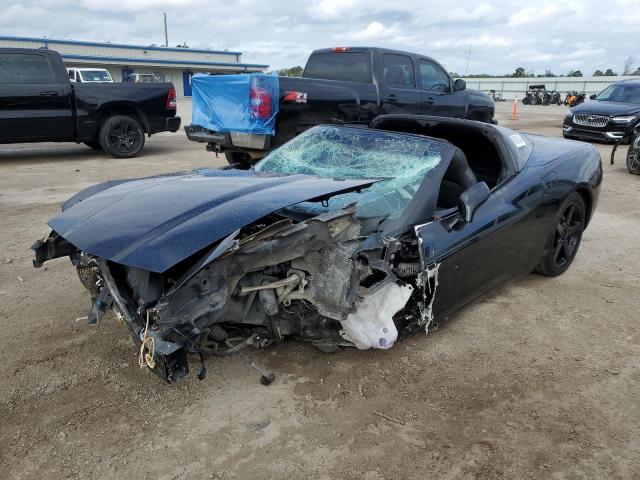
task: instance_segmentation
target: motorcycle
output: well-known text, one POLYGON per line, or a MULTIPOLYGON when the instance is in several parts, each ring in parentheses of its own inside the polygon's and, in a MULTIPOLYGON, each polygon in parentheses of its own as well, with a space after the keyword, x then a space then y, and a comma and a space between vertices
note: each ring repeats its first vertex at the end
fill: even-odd
POLYGON ((496 92, 496 90, 492 89, 487 92, 487 93, 494 101, 495 102, 503 101, 501 93, 496 92))
POLYGON ((579 104, 584 102, 586 97, 585 93, 577 93, 576 91, 572 91, 567 93, 566 98, 565 96, 564 104, 570 107, 575 106, 579 104))
POLYGON ((561 105, 562 101, 560 93, 554 90, 550 92, 550 104, 561 105))

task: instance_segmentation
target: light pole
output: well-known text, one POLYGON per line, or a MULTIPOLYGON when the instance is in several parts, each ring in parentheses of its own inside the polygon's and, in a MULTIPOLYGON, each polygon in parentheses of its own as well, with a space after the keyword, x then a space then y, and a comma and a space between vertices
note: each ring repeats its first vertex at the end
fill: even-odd
POLYGON ((167 21, 167 17, 166 13, 163 13, 164 21, 164 27, 165 43, 165 47, 168 47, 168 36, 167 21))

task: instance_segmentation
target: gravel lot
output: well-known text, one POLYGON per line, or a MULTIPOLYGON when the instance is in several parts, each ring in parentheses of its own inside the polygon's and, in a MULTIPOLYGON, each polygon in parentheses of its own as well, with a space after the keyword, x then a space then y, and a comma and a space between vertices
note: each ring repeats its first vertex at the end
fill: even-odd
MULTIPOLYGON (((31 243, 47 232, 46 221, 58 211, 60 202, 86 186, 109 179, 135 177, 225 163, 179 133, 152 136, 139 159, 117 161, 80 144, 0 145, 0 243, 0 327, 2 331, 0 409, 0 478, 147 478, 151 479, 214 478, 402 479, 449 478, 640 479, 640 295, 640 178, 627 174, 621 150, 616 166, 607 165, 599 207, 572 268, 563 276, 551 279, 532 274, 469 306, 433 335, 417 335, 387 351, 347 351, 325 356, 304 343, 296 342, 251 355, 276 371, 278 378, 270 387, 260 386, 257 375, 237 357, 208 361, 209 377, 200 383, 194 375, 171 387, 138 366, 133 345, 125 328, 111 315, 96 327, 75 319, 87 314, 90 301, 67 260, 57 260, 38 270, 31 267, 31 243)), ((500 124, 558 137, 565 107, 521 107, 519 121, 508 121, 511 103, 498 104, 500 124)), ((182 101, 178 111, 188 123, 190 103, 182 101)), ((599 145, 603 158, 608 159, 611 146, 599 145)))

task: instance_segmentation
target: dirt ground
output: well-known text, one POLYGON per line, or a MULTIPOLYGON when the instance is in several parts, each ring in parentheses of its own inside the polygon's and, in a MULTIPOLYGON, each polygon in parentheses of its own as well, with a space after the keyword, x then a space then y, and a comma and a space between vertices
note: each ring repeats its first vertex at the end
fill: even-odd
MULTIPOLYGON (((194 375, 171 387, 137 365, 136 353, 127 332, 111 314, 97 327, 77 319, 87 314, 90 301, 67 260, 49 262, 46 269, 33 269, 29 246, 47 232, 46 221, 58 211, 60 202, 84 187, 107 179, 135 177, 205 166, 221 166, 224 162, 178 133, 153 136, 140 157, 134 160, 115 160, 81 145, 51 144, 0 147, 0 328, 2 332, 0 396, 0 478, 247 479, 412 479, 441 478, 640 479, 640 254, 640 177, 627 174, 621 153, 615 166, 605 165, 605 177, 599 206, 572 268, 563 276, 551 279, 533 275, 511 284, 461 311, 437 332, 400 341, 390 351, 348 351, 328 356, 299 341, 251 355, 278 374, 270 387, 259 385, 257 374, 238 358, 208 360, 209 377, 199 382, 194 375)), ((520 107, 520 120, 508 121, 511 103, 498 105, 500 124, 558 137, 565 107, 520 107)), ((182 101, 179 114, 188 118, 190 104, 182 101)), ((608 159, 609 146, 599 145, 603 158, 608 159)))

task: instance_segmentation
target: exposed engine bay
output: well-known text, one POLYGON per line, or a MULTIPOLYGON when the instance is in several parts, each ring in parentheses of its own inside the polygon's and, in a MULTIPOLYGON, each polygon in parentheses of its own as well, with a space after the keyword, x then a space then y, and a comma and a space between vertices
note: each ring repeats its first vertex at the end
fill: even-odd
MULTIPOLYGON (((355 346, 360 349, 392 347, 399 335, 406 335, 421 328, 428 331, 432 318, 431 307, 437 285, 437 267, 424 268, 417 238, 412 232, 398 238, 378 238, 378 234, 364 235, 354 205, 348 208, 298 221, 276 213, 244 227, 219 242, 212 248, 184 261, 162 274, 114 263, 75 250, 70 256, 82 282, 92 295, 93 303, 89 321, 96 324, 110 308, 126 323, 134 339, 140 346, 140 362, 171 383, 183 378, 189 371, 188 356, 227 356, 249 346, 262 347, 281 343, 287 336, 309 341, 324 352, 336 351, 342 346, 355 346)), ((65 241, 54 234, 40 246, 55 242, 58 252, 65 241)), ((204 377, 204 361, 198 376, 204 377)))

